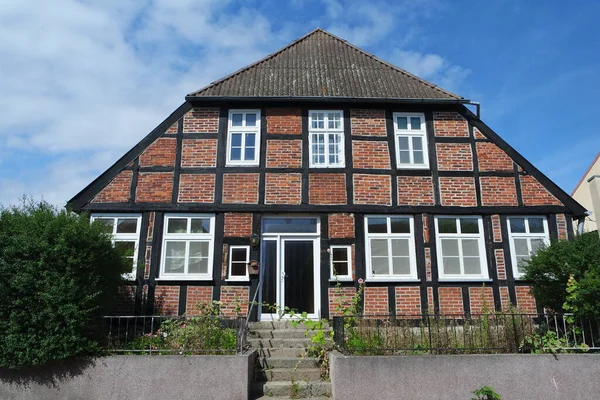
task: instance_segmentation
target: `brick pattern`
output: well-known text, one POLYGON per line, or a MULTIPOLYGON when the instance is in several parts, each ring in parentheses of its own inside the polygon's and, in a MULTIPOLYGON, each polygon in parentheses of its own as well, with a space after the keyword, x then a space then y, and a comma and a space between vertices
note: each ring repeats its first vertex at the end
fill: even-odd
POLYGON ((432 177, 426 176, 397 176, 398 198, 398 205, 412 205, 417 206, 434 205, 434 198, 432 177))
POLYGON ((302 175, 299 173, 267 173, 265 183, 265 204, 286 204, 297 205, 301 203, 302 185, 302 175))
POLYGON ((258 196, 259 174, 253 173, 231 174, 223 174, 223 188, 222 203, 237 203, 254 204, 258 203, 258 196))
POLYGON ((427 296, 428 312, 429 314, 433 314, 435 311, 434 296, 433 287, 427 287, 427 296))
POLYGON ((453 112, 434 112, 433 115, 435 136, 452 137, 469 137, 469 131, 467 122, 460 114, 453 112))
POLYGON ((351 302, 356 293, 356 289, 353 287, 330 287, 328 290, 329 310, 329 314, 330 318, 335 316, 339 316, 343 315, 343 311, 351 306, 351 302))
POLYGON ((469 287, 470 310, 471 314, 493 313, 495 310, 493 290, 491 287, 469 287))
POLYGON ((517 306, 520 312, 536 314, 537 310, 536 301, 531 292, 532 287, 528 286, 516 286, 516 294, 517 306))
POLYGON ((383 110, 359 109, 350 109, 351 129, 351 134, 361 136, 386 136, 387 134, 386 128, 385 111, 383 110))
POLYGON ((179 302, 179 298, 180 286, 156 286, 155 291, 155 301, 154 305, 155 311, 155 315, 178 315, 179 302))
POLYGON ((346 174, 334 174, 330 173, 316 174, 309 174, 309 204, 324 204, 326 205, 347 204, 346 185, 346 174))
POLYGON ((212 302, 212 296, 213 288, 210 286, 188 286, 187 290, 186 307, 186 315, 190 316, 199 315, 200 313, 198 309, 198 306, 212 302))
POLYGON ((252 230, 253 216, 251 213, 224 213, 224 236, 229 237, 248 237, 252 234, 252 230))
POLYGON ((152 246, 146 246, 145 260, 144 269, 144 277, 145 279, 149 279, 150 267, 152 252, 152 246))
POLYGON ((266 167, 269 168, 301 168, 302 164, 302 140, 267 140, 266 167))
POLYGON ((396 315, 400 315, 413 316, 417 318, 422 312, 421 308, 421 304, 420 287, 395 287, 396 315))
POLYGON ((558 214, 556 215, 556 219, 558 238, 560 240, 566 240, 568 239, 567 228, 567 220, 565 215, 563 214, 558 214))
POLYGON ((437 143, 436 148, 438 169, 441 171, 473 171, 473 156, 470 144, 466 143, 437 143))
POLYGON ((178 122, 176 122, 170 126, 167 130, 166 133, 171 134, 176 134, 178 131, 178 122))
POLYGON ((440 314, 447 314, 445 315, 453 314, 460 315, 464 314, 463 300, 462 293, 462 289, 458 287, 440 287, 438 292, 439 294, 439 308, 440 314))
POLYGON ((216 167, 217 147, 217 139, 184 139, 182 142, 182 150, 181 167, 216 167))
POLYGON ((185 113, 183 124, 183 133, 209 133, 218 131, 219 121, 219 108, 195 108, 186 114, 185 113))
POLYGON ((474 178, 468 177, 439 177, 441 200, 443 206, 459 206, 468 207, 477 206, 477 203, 474 178))
POLYGON ((353 178, 354 182, 354 203, 357 204, 380 205, 391 205, 391 177, 387 175, 354 174, 353 178))
POLYGON ((478 158, 479 171, 512 171, 514 167, 513 159, 495 144, 490 142, 477 142, 476 146, 478 158))
POLYGON ((487 137, 481 133, 481 132, 477 127, 473 127, 473 131, 475 139, 487 139, 487 137))
POLYGON ((497 272, 497 275, 498 279, 502 279, 500 280, 506 279, 506 266, 505 262, 504 251, 501 249, 494 249, 497 272))
POLYGON ((339 213, 335 214, 328 214, 328 238, 354 238, 355 234, 354 214, 344 213, 339 213))
POLYGON ((173 172, 140 172, 138 176, 138 182, 136 190, 136 202, 171 202, 173 186, 173 172))
POLYGON ((246 316, 248 311, 249 297, 249 287, 245 286, 221 286, 221 295, 220 299, 221 303, 221 311, 222 315, 229 317, 246 316))
POLYGON ((423 234, 423 238, 424 244, 428 244, 430 241, 429 221, 429 217, 427 213, 423 214, 422 214, 423 234))
POLYGON ((117 175, 104 189, 97 194, 91 202, 95 203, 129 202, 130 198, 130 194, 133 172, 129 170, 124 170, 117 175))
POLYGON ((516 206, 518 205, 515 181, 513 177, 480 176, 481 197, 483 206, 516 206))
POLYGON ((175 166, 175 157, 177 142, 177 138, 164 138, 164 137, 156 140, 145 149, 140 156, 140 166, 144 167, 153 166, 175 166))
POLYGON ((364 292, 364 315, 389 315, 388 292, 387 287, 365 287, 364 292))
POLYGON ((502 242, 502 230, 500 217, 497 213, 491 216, 493 234, 493 238, 494 242, 502 242))
POLYGON ((426 272, 426 280, 428 281, 432 281, 432 266, 431 253, 431 249, 427 246, 424 250, 425 254, 426 272))
POLYGON ((267 108, 265 111, 267 127, 267 134, 295 134, 300 135, 302 122, 301 117, 301 110, 298 108, 267 108))
POLYGON ((388 143, 383 141, 352 141, 352 148, 353 164, 354 168, 365 169, 390 169, 390 160, 388 143))
POLYGON ((525 206, 546 205, 561 205, 560 201, 555 197, 540 183, 532 176, 528 175, 521 175, 520 177, 522 197, 523 197, 523 202, 525 206))
POLYGON ((149 215, 149 219, 147 233, 147 242, 149 243, 152 241, 154 228, 155 218, 155 212, 150 212, 149 215))
POLYGON ((512 303, 510 299, 509 291, 508 287, 504 286, 500 286, 499 288, 500 292, 501 308, 506 311, 507 310, 512 306, 512 303))
POLYGON ((178 198, 178 202, 183 203, 191 202, 198 203, 214 203, 215 174, 180 174, 180 182, 178 198))

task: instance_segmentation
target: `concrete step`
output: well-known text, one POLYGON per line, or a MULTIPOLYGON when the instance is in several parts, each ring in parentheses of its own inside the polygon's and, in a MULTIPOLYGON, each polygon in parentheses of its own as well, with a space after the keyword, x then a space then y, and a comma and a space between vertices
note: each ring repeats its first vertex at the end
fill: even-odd
MULTIPOLYGON (((318 331, 309 330, 293 329, 257 329, 255 330, 249 330, 248 334, 248 338, 261 338, 265 339, 280 338, 303 338, 310 337, 316 334, 318 331)), ((330 331, 326 331, 325 334, 327 337, 330 331)))
POLYGON ((294 358, 298 358, 304 355, 306 351, 305 348, 257 348, 259 357, 277 357, 294 358))
POLYGON ((258 357, 258 365, 262 368, 319 368, 319 359, 314 357, 263 357, 258 357))
POLYGON ((253 338, 249 338, 248 343, 254 348, 305 348, 311 346, 311 342, 310 338, 277 338, 267 339, 253 338))
POLYGON ((286 382, 272 381, 268 381, 266 382, 257 382, 252 385, 252 393, 257 397, 263 396, 274 397, 278 396, 301 399, 324 397, 331 397, 331 383, 322 381, 308 382, 300 381, 292 383, 291 381, 286 382))
MULTIPOLYGON (((303 323, 299 323, 295 324, 290 320, 276 320, 272 321, 263 321, 253 322, 249 323, 249 330, 264 330, 287 329, 296 329, 305 331, 307 328, 303 323)), ((323 327, 327 329, 329 328, 329 323, 325 322, 323 327)))
MULTIPOLYGON (((297 399, 301 399, 298 397, 294 397, 294 398, 287 396, 279 396, 275 397, 271 396, 265 396, 267 395, 256 398, 255 400, 282 400, 297 399)), ((329 400, 332 398, 327 396, 328 397, 318 397, 302 398, 302 400, 329 400)))
POLYGON ((317 368, 274 368, 270 369, 264 369, 256 371, 256 381, 293 381, 297 382, 302 381, 319 381, 321 378, 321 371, 317 368))

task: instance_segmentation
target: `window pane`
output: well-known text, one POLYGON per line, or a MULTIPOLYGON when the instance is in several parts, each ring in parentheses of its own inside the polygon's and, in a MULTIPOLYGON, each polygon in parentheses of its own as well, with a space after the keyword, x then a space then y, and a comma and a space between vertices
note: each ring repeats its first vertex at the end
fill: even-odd
POLYGON ((406 257, 409 256, 409 240, 407 239, 393 239, 391 240, 392 250, 392 256, 402 256, 406 257))
POLYGON ((410 164, 410 152, 408 151, 400 151, 399 153, 400 163, 403 164, 410 164))
POLYGON ((525 219, 523 218, 511 218, 509 219, 510 223, 510 229, 512 233, 524 233, 526 232, 525 227, 525 219))
POLYGON ((167 232, 170 233, 187 233, 187 218, 169 218, 168 221, 168 227, 167 232))
POLYGON ((242 126, 243 116, 243 114, 232 114, 232 126, 242 126))
POLYGON ((208 271, 208 258, 190 258, 188 262, 188 273, 193 274, 206 274, 208 271))
POLYGON ((397 121, 398 129, 402 129, 404 130, 408 128, 408 121, 407 117, 397 117, 397 121))
POLYGON ((456 274, 460 274, 460 262, 458 257, 443 257, 443 268, 444 274, 449 274, 451 275, 456 274))
POLYGON ((443 239, 441 240, 442 248, 442 255, 445 256, 453 256, 458 257, 459 255, 458 243, 458 239, 443 239))
POLYGON ((166 243, 166 247, 165 251, 166 257, 173 257, 180 258, 178 257, 184 258, 185 254, 186 242, 180 241, 167 241, 166 243))
POLYGON ((524 274, 525 273, 525 269, 524 266, 526 266, 528 261, 529 257, 521 256, 517 256, 517 269, 520 274, 524 274))
POLYGON ((476 218, 460 218, 460 222, 461 232, 462 233, 474 234, 479 233, 479 228, 478 219, 476 218))
POLYGON ((137 221, 139 221, 135 218, 119 218, 117 221, 117 226, 116 233, 136 233, 137 231, 137 221))
POLYGON ((249 133, 247 134, 246 135, 246 139, 245 146, 248 147, 255 147, 255 141, 256 135, 253 133, 249 133))
POLYGON ((422 137, 414 137, 412 138, 413 146, 413 150, 423 150, 422 141, 422 137))
POLYGON ((333 248, 332 251, 333 262, 342 261, 348 261, 348 255, 347 257, 348 252, 346 248, 333 248))
POLYGON ((340 113, 328 113, 328 128, 331 129, 339 129, 341 126, 341 117, 340 113))
POLYGON ((457 233, 456 223, 456 219, 454 218, 438 218, 438 227, 439 233, 457 233))
POLYGON ((468 257, 463 259, 464 266, 464 270, 465 274, 481 275, 481 272, 480 259, 477 257, 468 257))
POLYGON ((199 242, 201 241, 193 241, 195 242, 190 242, 189 249, 189 256, 192 257, 208 257, 209 243, 210 242, 205 241, 199 242))
POLYGON ((409 150, 409 137, 403 136, 398 136, 398 142, 400 151, 401 150, 409 150))
POLYGON ((463 256, 468 257, 479 257, 479 249, 478 240, 472 239, 463 239, 462 242, 462 246, 463 256))
POLYGON ((348 270, 348 262, 334 262, 333 265, 333 269, 334 275, 345 275, 343 276, 349 275, 348 270))
POLYGON ((191 221, 191 233, 210 233, 210 219, 208 218, 192 218, 191 221))
POLYGON ((545 233, 544 229, 543 218, 528 218, 529 230, 530 233, 545 233))
POLYGON ((165 261, 165 273, 171 274, 176 273, 184 274, 184 268, 185 258, 166 258, 165 261))
POLYGON ((135 242, 131 241, 116 241, 114 245, 115 248, 122 252, 123 256, 126 257, 133 257, 135 250, 135 242))
POLYGON ((529 256, 529 251, 527 241, 527 239, 521 239, 518 238, 514 239, 514 244, 515 254, 518 256, 529 256))
POLYGON ((233 248, 232 250, 231 261, 234 262, 246 262, 247 257, 247 249, 243 248, 233 248))
POLYGON ((248 147, 245 149, 245 153, 244 160, 249 161, 255 160, 255 148, 253 147, 248 147))
POLYGON ((317 229, 317 219, 313 218, 266 218, 263 223, 265 233, 316 233, 317 229))
POLYGON ((99 218, 94 220, 96 221, 107 228, 108 232, 111 233, 113 232, 114 220, 113 218, 99 218))
POLYGON ((246 126, 256 126, 256 121, 257 117, 256 114, 246 114, 246 126))
POLYGON ((374 256, 387 257, 389 253, 388 252, 388 243, 387 239, 371 239, 371 255, 374 256))
POLYGON ((240 147, 242 143, 242 134, 232 134, 231 137, 231 143, 232 147, 240 147))
POLYGON ((396 218, 392 217, 391 219, 390 217, 391 225, 391 233, 410 233, 410 219, 408 218, 396 218))
POLYGON ((367 219, 368 229, 368 233, 388 233, 387 230, 387 219, 385 218, 377 218, 371 217, 367 219))
POLYGON ((246 276, 247 266, 248 265, 244 262, 233 262, 231 268, 231 275, 234 276, 246 276))
POLYGON ((411 129, 414 130, 420 130, 421 128, 421 118, 419 117, 411 117, 410 119, 411 125, 411 129))
POLYGON ((389 274, 389 262, 387 257, 373 257, 371 258, 372 268, 372 272, 374 275, 389 274))
POLYGON ((336 155, 330 155, 329 158, 329 164, 334 165, 339 163, 338 156, 336 155))
POLYGON ((393 257, 392 260, 392 273, 398 275, 409 275, 410 273, 410 258, 406 257, 393 257))
POLYGON ((543 239, 531 239, 531 254, 536 254, 538 250, 544 247, 545 247, 545 243, 543 239))
POLYGON ((415 151, 413 152, 414 162, 416 164, 424 164, 424 160, 423 153, 422 151, 415 151))

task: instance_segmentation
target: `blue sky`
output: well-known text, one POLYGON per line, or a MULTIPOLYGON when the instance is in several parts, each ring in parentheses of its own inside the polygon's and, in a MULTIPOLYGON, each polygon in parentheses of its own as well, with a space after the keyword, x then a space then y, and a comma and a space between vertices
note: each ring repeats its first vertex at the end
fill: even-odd
POLYGON ((583 0, 575 2, 531 0, 458 1, 422 0, 383 1, 375 0, 266 0, 94 1, 56 0, 49 2, 10 0, 0 2, 0 128, 0 205, 15 204, 23 194, 63 204, 119 158, 183 102, 185 95, 283 46, 319 26, 376 55, 456 93, 482 103, 482 118, 516 149, 564 189, 570 192, 600 149, 600 129, 596 117, 600 110, 600 35, 596 16, 600 15, 600 2, 583 0))

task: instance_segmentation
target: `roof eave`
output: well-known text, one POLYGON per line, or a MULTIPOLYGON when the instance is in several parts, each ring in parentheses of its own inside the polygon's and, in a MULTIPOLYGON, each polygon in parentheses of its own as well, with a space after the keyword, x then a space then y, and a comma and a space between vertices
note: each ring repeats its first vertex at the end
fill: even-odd
POLYGON ((186 101, 197 103, 200 102, 279 102, 302 101, 327 102, 351 102, 382 103, 411 104, 467 104, 471 101, 463 98, 457 99, 418 98, 376 98, 323 96, 185 96, 186 101))

